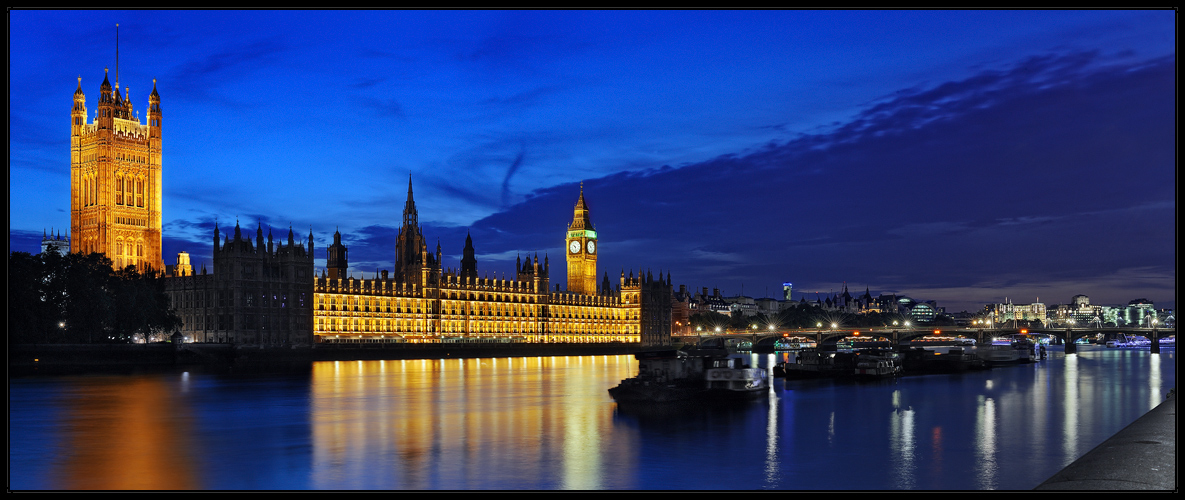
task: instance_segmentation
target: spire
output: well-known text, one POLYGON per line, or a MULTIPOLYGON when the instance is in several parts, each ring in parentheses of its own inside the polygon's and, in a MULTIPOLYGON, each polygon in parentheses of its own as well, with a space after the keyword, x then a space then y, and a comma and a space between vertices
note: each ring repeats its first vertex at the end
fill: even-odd
POLYGON ((408 193, 404 211, 403 212, 403 224, 405 228, 418 229, 418 214, 414 200, 411 174, 409 173, 408 193))
POLYGON ((116 27, 116 72, 116 78, 115 89, 118 90, 119 86, 119 61, 118 40, 119 42, 118 31, 119 25, 117 22, 116 27))
POLYGON ((78 76, 78 86, 75 93, 73 94, 76 96, 82 96, 83 92, 81 86, 81 76, 78 76))
POLYGON ((475 279, 477 278, 475 251, 471 236, 467 233, 461 264, 460 273, 461 277, 469 277, 475 279))
POLYGON ((568 230, 592 229, 592 225, 589 217, 587 204, 583 195, 583 181, 580 184, 580 194, 574 209, 574 218, 568 230))

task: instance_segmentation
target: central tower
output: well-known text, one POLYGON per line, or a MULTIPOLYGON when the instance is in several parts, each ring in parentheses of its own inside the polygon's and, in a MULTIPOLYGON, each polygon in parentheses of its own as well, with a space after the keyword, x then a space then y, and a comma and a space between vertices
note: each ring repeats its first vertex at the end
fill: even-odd
POLYGON ((568 292, 590 295, 596 295, 596 266, 598 247, 597 234, 589 218, 588 209, 583 194, 583 184, 581 183, 580 195, 574 210, 574 218, 567 231, 566 240, 566 254, 568 278, 567 287, 568 292))
POLYGON ((402 217, 402 225, 397 238, 396 247, 397 251, 395 269, 395 276, 398 281, 409 283, 418 283, 421 279, 421 270, 427 262, 427 249, 425 240, 422 234, 422 229, 418 222, 418 212, 413 197, 411 177, 409 173, 409 182, 407 199, 402 217))

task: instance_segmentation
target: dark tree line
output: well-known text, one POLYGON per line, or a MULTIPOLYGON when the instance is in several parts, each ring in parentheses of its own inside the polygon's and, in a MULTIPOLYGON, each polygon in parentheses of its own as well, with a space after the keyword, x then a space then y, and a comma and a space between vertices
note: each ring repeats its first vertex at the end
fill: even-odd
POLYGON ((84 254, 72 253, 63 256, 55 252, 33 255, 23 252, 12 252, 9 257, 8 304, 9 309, 8 330, 9 343, 129 343, 136 337, 148 339, 155 334, 170 333, 181 325, 180 319, 172 312, 164 281, 153 271, 141 273, 133 266, 116 271, 107 257, 99 253, 84 254))

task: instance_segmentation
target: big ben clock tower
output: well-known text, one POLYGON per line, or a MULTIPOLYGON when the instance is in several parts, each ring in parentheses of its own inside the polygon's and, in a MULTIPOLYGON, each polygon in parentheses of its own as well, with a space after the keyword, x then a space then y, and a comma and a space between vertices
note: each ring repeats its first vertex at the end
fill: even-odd
POLYGON ((566 249, 568 277, 567 288, 568 292, 590 295, 596 294, 596 264, 598 249, 597 234, 590 221, 581 183, 580 195, 574 210, 574 218, 567 231, 566 240, 566 249))

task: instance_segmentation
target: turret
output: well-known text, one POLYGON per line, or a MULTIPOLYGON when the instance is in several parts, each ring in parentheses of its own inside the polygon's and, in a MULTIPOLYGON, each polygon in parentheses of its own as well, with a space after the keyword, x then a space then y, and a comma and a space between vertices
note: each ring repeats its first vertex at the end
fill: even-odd
POLYGON ((153 89, 149 98, 149 104, 148 115, 149 135, 152 147, 155 148, 160 148, 161 128, 161 122, 162 114, 160 104, 160 97, 157 91, 155 78, 153 80, 153 89))
POLYGON ((85 96, 81 87, 81 75, 78 78, 78 86, 73 97, 73 106, 71 115, 72 119, 72 136, 76 137, 81 135, 82 128, 86 123, 86 117, 85 96))
POLYGON ((341 242, 341 236, 339 231, 335 231, 333 244, 327 250, 327 259, 326 264, 329 271, 329 278, 334 279, 340 279, 345 278, 348 267, 348 260, 347 256, 348 250, 341 242))
POLYGON ((128 119, 134 119, 135 117, 132 103, 130 99, 130 87, 124 87, 125 93, 122 110, 123 112, 123 118, 128 119))
POLYGON ((112 87, 107 76, 107 69, 105 69, 104 79, 100 87, 100 94, 96 118, 97 128, 101 130, 109 130, 112 128, 115 98, 113 96, 112 87))

